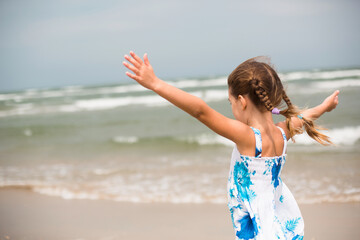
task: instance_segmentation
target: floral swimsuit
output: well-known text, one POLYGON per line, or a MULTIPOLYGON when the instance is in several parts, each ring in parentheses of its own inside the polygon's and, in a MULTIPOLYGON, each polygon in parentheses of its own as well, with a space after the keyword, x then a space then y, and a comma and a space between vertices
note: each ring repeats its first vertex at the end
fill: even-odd
POLYGON ((232 155, 231 164, 228 181, 228 204, 237 240, 247 239, 264 240, 287 239, 296 240, 303 239, 304 231, 304 222, 298 205, 292 194, 280 177, 281 171, 285 163, 287 140, 284 132, 282 128, 278 127, 282 134, 284 142, 283 152, 281 156, 269 157, 261 157, 262 147, 261 133, 258 129, 251 127, 255 134, 256 146, 255 157, 241 155, 235 145, 232 155))

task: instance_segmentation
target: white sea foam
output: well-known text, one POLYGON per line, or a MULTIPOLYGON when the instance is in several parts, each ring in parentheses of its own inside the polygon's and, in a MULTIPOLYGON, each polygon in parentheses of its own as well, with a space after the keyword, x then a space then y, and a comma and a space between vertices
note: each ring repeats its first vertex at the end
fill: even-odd
POLYGON ((117 136, 113 138, 113 141, 119 143, 135 143, 139 141, 139 138, 134 136, 127 136, 129 137, 121 136, 117 136))
MULTIPOLYGON (((89 111, 93 111, 111 109, 123 106, 136 105, 134 104, 150 107, 164 106, 168 104, 165 100, 158 96, 154 95, 127 96, 115 97, 101 97, 112 93, 127 93, 147 91, 143 86, 132 84, 134 85, 123 85, 111 87, 89 88, 85 88, 78 86, 71 86, 56 90, 43 90, 29 89, 23 92, 19 93, 0 94, 0 101, 5 99, 5 105, 11 108, 0 112, 0 117, 14 116, 19 115, 30 115, 47 113, 89 111), (70 96, 74 97, 66 99, 66 104, 55 104, 48 102, 41 104, 37 102, 29 103, 20 103, 28 98, 38 98, 61 97, 65 98, 70 96), (76 97, 91 95, 93 98, 76 100, 76 97), (6 100, 13 100, 13 102, 6 100), (99 95, 99 97, 94 96, 99 95)), ((333 89, 340 89, 346 87, 360 87, 360 79, 356 78, 347 78, 342 80, 322 81, 311 82, 309 87, 296 89, 296 93, 311 94, 327 91, 333 89)), ((226 78, 216 78, 218 79, 200 80, 184 80, 171 82, 171 84, 181 88, 192 87, 199 87, 222 86, 224 81, 226 82, 226 78)), ((203 99, 207 102, 220 101, 228 99, 228 93, 226 89, 200 89, 190 93, 203 99)), ((345 71, 320 72, 324 77, 328 78, 341 76, 356 75, 359 70, 343 70, 345 71)), ((302 78, 310 72, 302 72, 302 78)), ((307 77, 313 76, 312 73, 307 77)), ((295 77, 290 78, 295 80, 295 77)), ((296 74, 296 72, 290 74, 296 74)))
POLYGON ((32 133, 31 129, 28 128, 23 131, 24 135, 29 137, 32 136, 33 133, 32 133))
POLYGON ((341 78, 356 77, 360 77, 360 69, 352 69, 348 70, 344 70, 326 71, 301 71, 286 73, 279 73, 279 76, 281 80, 286 81, 290 81, 306 79, 332 79, 341 78))
MULTIPOLYGON (((15 108, 8 110, 0 111, 0 117, 4 117, 20 115, 28 115, 65 112, 95 111, 113 109, 118 107, 134 105, 142 105, 148 107, 157 107, 171 104, 161 97, 157 95, 146 95, 144 96, 132 96, 107 98, 96 98, 80 100, 76 100, 73 104, 55 105, 36 105, 32 103, 23 104, 19 104, 15 105, 15 108)), ((205 90, 203 91, 199 91, 189 92, 193 95, 202 98, 208 102, 223 100, 227 99, 227 90, 205 90)))
MULTIPOLYGON (((123 85, 87 88, 83 86, 68 86, 58 89, 28 89, 18 93, 4 93, 0 94, 0 101, 12 100, 16 102, 32 99, 52 98, 59 97, 74 97, 96 95, 102 95, 125 93, 131 93, 149 91, 138 84, 129 84, 127 85, 123 85)), ((325 79, 356 78, 360 77, 360 69, 350 69, 348 70, 318 71, 298 71, 286 73, 279 73, 280 78, 285 81, 290 81, 306 79, 316 79, 321 80, 325 79)), ((179 88, 197 88, 216 87, 227 86, 227 76, 209 79, 186 79, 175 81, 168 81, 168 83, 179 88)))
POLYGON ((86 192, 82 191, 73 191, 69 189, 62 187, 58 187, 50 186, 52 187, 47 187, 41 186, 43 187, 35 187, 34 186, 33 191, 41 194, 52 196, 58 196, 63 198, 64 199, 91 199, 93 200, 98 199, 102 199, 102 198, 99 194, 86 192))
MULTIPOLYGON (((61 165, 42 165, 34 168, 24 167, 0 167, 0 187, 7 187, 24 188, 41 194, 60 197, 66 199, 107 199, 115 201, 136 202, 144 203, 153 202, 180 203, 213 203, 226 204, 226 173, 214 165, 213 171, 207 172, 203 166, 201 171, 190 171, 197 165, 168 165, 165 172, 158 172, 162 169, 157 168, 153 172, 146 168, 125 170, 121 168, 92 166, 94 167, 61 165), (175 168, 176 174, 170 174, 166 171, 175 168)), ((336 175, 337 181, 333 182, 326 178, 307 177, 294 174, 286 177, 286 183, 293 193, 298 203, 302 204, 328 202, 360 202, 360 189, 356 181, 349 183, 346 177, 349 172, 343 172, 343 176, 336 175)))
POLYGON ((61 97, 81 97, 95 95, 105 95, 119 93, 132 93, 139 92, 148 91, 147 89, 139 85, 131 84, 133 85, 124 85, 108 87, 86 88, 79 86, 67 86, 61 89, 51 90, 29 89, 19 93, 12 93, 0 94, 0 101, 10 100, 14 100, 18 102, 31 99, 39 99, 61 97))
MULTIPOLYGON (((328 135, 333 142, 338 145, 354 145, 360 138, 360 126, 354 126, 352 127, 336 128, 325 131, 322 132, 327 135, 328 135)), ((190 136, 186 138, 179 138, 180 140, 184 140, 190 143, 196 143, 200 145, 216 145, 216 144, 228 146, 234 146, 233 142, 221 136, 214 134, 208 133, 210 134, 202 134, 195 136, 190 136)), ((304 134, 298 135, 294 137, 297 145, 311 145, 317 142, 311 138, 305 133, 304 134)), ((292 140, 288 142, 292 145, 292 140)))
MULTIPOLYGON (((95 200, 104 199, 122 202, 145 203, 166 203, 183 204, 192 203, 201 204, 205 203, 226 204, 227 202, 225 186, 219 186, 211 188, 205 187, 209 184, 213 184, 213 179, 208 183, 204 183, 197 185, 192 189, 188 189, 187 185, 171 185, 167 183, 149 182, 141 185, 131 184, 121 185, 122 190, 118 187, 114 186, 111 182, 107 182, 108 188, 100 184, 100 188, 85 189, 80 186, 65 186, 40 183, 34 184, 16 184, 6 185, 0 184, 1 187, 26 188, 34 192, 50 196, 60 197, 64 199, 88 199, 95 200)), ((351 187, 347 189, 338 191, 336 187, 332 186, 327 187, 331 190, 312 189, 311 193, 304 191, 305 186, 299 190, 294 186, 289 186, 299 204, 330 203, 339 203, 360 202, 360 192, 358 188, 351 187)), ((199 182, 200 178, 195 180, 199 182)))
POLYGON ((212 134, 208 133, 210 134, 201 134, 196 136, 192 136, 179 138, 179 140, 186 141, 190 143, 196 143, 200 145, 217 145, 234 146, 234 143, 226 138, 216 134, 212 134))
POLYGON ((204 91, 204 93, 201 98, 205 101, 208 102, 219 101, 228 99, 228 91, 226 90, 206 90, 208 91, 204 91))
MULTIPOLYGON (((328 135, 333 143, 340 145, 354 145, 360 138, 360 126, 351 126, 353 127, 336 128, 324 131, 322 132, 327 135, 328 135)), ((311 138, 305 133, 304 134, 298 135, 294 137, 296 144, 306 145, 310 145, 318 143, 317 142, 311 138)))
POLYGON ((312 87, 316 89, 338 89, 346 87, 360 87, 360 78, 358 79, 348 79, 328 81, 321 81, 313 83, 312 82, 312 87))
POLYGON ((293 86, 289 86, 289 87, 288 91, 292 94, 298 94, 305 95, 321 93, 325 93, 325 92, 329 93, 330 91, 338 89, 360 87, 360 79, 349 78, 349 79, 336 80, 328 81, 316 81, 312 82, 306 87, 293 86))
POLYGON ((52 113, 65 112, 95 111, 102 110, 106 110, 115 108, 123 106, 136 105, 136 104, 141 105, 152 107, 158 106, 162 106, 168 104, 163 98, 153 95, 155 96, 143 96, 135 97, 131 96, 127 97, 111 98, 99 98, 83 100, 78 100, 71 104, 59 105, 51 105, 45 106, 30 104, 19 104, 13 109, 2 111, 0 111, 0 117, 6 117, 20 115, 31 115, 52 113))
POLYGON ((220 78, 203 80, 193 79, 186 79, 178 81, 171 81, 168 83, 178 88, 185 88, 204 87, 224 86, 227 86, 227 79, 226 77, 222 77, 220 78))
POLYGON ((151 105, 151 106, 158 105, 166 104, 165 100, 157 96, 141 96, 139 97, 131 97, 109 98, 103 98, 84 100, 80 100, 76 101, 74 105, 80 110, 89 110, 87 111, 96 110, 100 110, 116 108, 116 107, 132 105, 136 104, 151 105))
POLYGON ((118 170, 114 169, 98 168, 97 168, 93 170, 93 173, 97 175, 107 175, 115 173, 118 170))
MULTIPOLYGON (((49 90, 33 89, 28 89, 18 93, 8 93, 0 94, 0 101, 13 100, 18 102, 31 99, 53 98, 58 97, 80 97, 95 95, 103 95, 127 93, 126 94, 132 93, 150 91, 138 84, 130 84, 128 85, 122 85, 105 87, 89 88, 85 88, 81 86, 67 86, 60 89, 49 90)), ((222 77, 223 78, 208 79, 204 80, 192 79, 187 79, 176 81, 168 81, 168 83, 177 87, 178 88, 189 88, 206 87, 223 86, 227 85, 226 78, 222 77)))

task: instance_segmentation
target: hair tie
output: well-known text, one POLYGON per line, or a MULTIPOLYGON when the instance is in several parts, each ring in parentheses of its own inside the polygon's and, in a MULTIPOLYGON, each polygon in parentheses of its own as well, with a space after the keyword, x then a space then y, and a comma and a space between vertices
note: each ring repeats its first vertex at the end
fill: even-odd
POLYGON ((300 119, 303 119, 303 114, 300 114, 296 116, 300 119))
POLYGON ((273 108, 271 112, 272 112, 272 114, 280 115, 278 114, 280 114, 280 110, 277 108, 273 108))

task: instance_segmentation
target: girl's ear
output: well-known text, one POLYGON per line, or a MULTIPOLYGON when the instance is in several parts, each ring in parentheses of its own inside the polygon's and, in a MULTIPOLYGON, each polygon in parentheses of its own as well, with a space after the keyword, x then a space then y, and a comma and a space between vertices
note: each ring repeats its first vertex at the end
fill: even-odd
POLYGON ((241 95, 238 95, 238 101, 240 101, 242 109, 243 110, 245 110, 247 106, 247 102, 246 98, 241 95))

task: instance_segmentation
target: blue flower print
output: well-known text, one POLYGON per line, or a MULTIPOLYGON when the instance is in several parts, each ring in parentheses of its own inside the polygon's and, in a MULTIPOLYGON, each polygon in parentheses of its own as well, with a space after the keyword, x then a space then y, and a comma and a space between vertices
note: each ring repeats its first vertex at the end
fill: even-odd
POLYGON ((246 214, 246 215, 242 217, 239 221, 239 222, 241 226, 240 231, 238 231, 236 232, 236 236, 240 239, 253 239, 258 233, 257 225, 255 219, 255 217, 252 218, 251 219, 249 214, 246 214))
POLYGON ((250 189, 251 190, 248 190, 247 194, 248 192, 248 198, 250 202, 254 199, 255 199, 256 195, 257 196, 255 192, 256 191, 254 191, 250 189))
POLYGON ((271 171, 272 167, 272 163, 273 159, 266 159, 265 162, 266 169, 265 170, 263 173, 263 175, 268 175, 271 171))
POLYGON ((292 240, 303 240, 303 236, 297 235, 293 237, 292 240))
POLYGON ((231 218, 232 219, 233 227, 236 228, 234 218, 234 209, 232 208, 230 208, 231 218))
POLYGON ((233 198, 235 197, 234 192, 235 189, 234 188, 230 188, 229 193, 230 193, 230 197, 233 198))
POLYGON ((279 184, 279 174, 281 167, 281 162, 280 160, 278 161, 274 161, 271 171, 272 175, 272 179, 275 189, 279 184))
POLYGON ((262 148, 261 139, 261 134, 260 130, 259 130, 255 128, 251 127, 253 129, 255 136, 256 141, 255 152, 255 157, 261 157, 262 148))
POLYGON ((279 199, 280 202, 283 203, 283 200, 284 198, 282 194, 279 199))
POLYGON ((249 172, 247 167, 245 163, 243 162, 240 163, 238 162, 237 161, 234 167, 234 179, 236 184, 238 188, 240 188, 240 184, 243 188, 249 188, 251 184, 252 185, 253 185, 251 181, 249 172))
POLYGON ((256 197, 256 195, 254 191, 250 190, 250 185, 253 185, 252 180, 251 182, 250 174, 246 165, 246 163, 242 162, 236 162, 235 166, 234 167, 234 180, 239 196, 242 199, 247 199, 250 201, 256 197))
POLYGON ((300 219, 301 218, 297 218, 295 219, 291 219, 286 222, 286 229, 292 232, 294 232, 295 229, 300 219))

